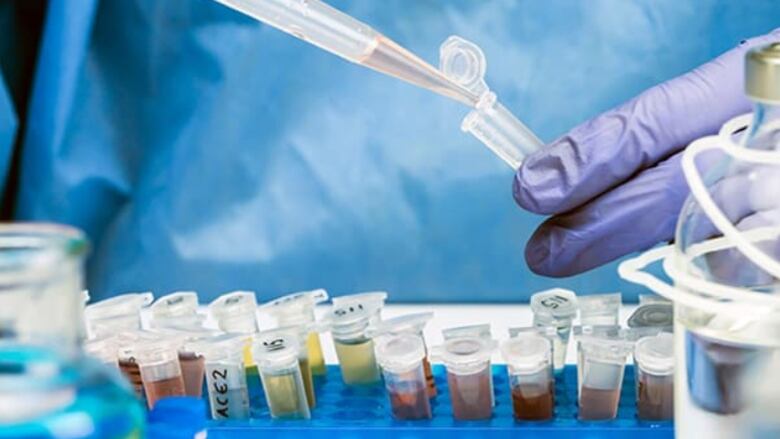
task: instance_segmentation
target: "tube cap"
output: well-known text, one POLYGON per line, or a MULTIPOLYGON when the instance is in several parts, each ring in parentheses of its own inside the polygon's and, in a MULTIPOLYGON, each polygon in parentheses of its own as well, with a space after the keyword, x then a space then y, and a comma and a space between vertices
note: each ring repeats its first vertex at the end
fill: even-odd
POLYGON ((234 291, 222 295, 213 300, 208 306, 209 310, 221 329, 226 332, 241 333, 247 334, 257 332, 257 322, 255 314, 257 307, 257 303, 255 293, 251 291, 234 291))
POLYGON ((455 338, 466 337, 475 337, 489 339, 492 337, 490 324, 477 324, 473 325, 469 325, 447 328, 442 330, 442 336, 445 341, 455 338))
POLYGON ((656 327, 672 327, 674 322, 673 309, 672 303, 650 303, 652 304, 643 305, 637 308, 628 319, 627 325, 631 328, 656 327))
POLYGON ((776 42, 761 47, 755 48, 749 51, 746 56, 745 67, 745 90, 747 95, 756 101, 772 103, 780 103, 780 42, 776 42))
POLYGON ((349 295, 334 297, 331 300, 334 308, 343 308, 347 306, 353 306, 360 305, 364 308, 371 314, 378 314, 383 307, 388 296, 388 293, 383 291, 373 291, 371 292, 366 292, 349 295))
POLYGON ((150 306, 150 310, 154 319, 161 319, 172 318, 191 315, 196 313, 199 303, 197 293, 193 291, 179 291, 160 297, 150 306))
POLYGON ((124 294, 100 301, 91 305, 86 306, 85 311, 85 316, 88 320, 113 318, 114 317, 138 313, 143 307, 148 306, 154 299, 152 292, 143 292, 141 293, 130 293, 124 294))
POLYGON ((654 336, 643 337, 636 342, 634 354, 635 361, 640 369, 649 373, 657 375, 665 375, 673 373, 675 360, 674 356, 673 335, 669 333, 661 333, 654 336))
POLYGON ((252 349, 253 357, 259 367, 263 370, 286 367, 298 363, 300 344, 296 336, 288 332, 278 331, 274 330, 261 333, 254 338, 252 349))
POLYGON ((259 307, 261 311, 266 312, 274 316, 280 325, 286 325, 300 323, 309 323, 314 321, 314 315, 313 310, 315 305, 323 302, 328 299, 328 294, 326 290, 322 289, 316 289, 317 290, 299 292, 286 295, 278 298, 259 307))
POLYGON ((328 316, 327 324, 329 324, 332 334, 338 336, 350 336, 355 335, 364 336, 365 332, 369 325, 370 320, 374 314, 373 309, 364 307, 361 303, 357 302, 352 303, 348 302, 340 306, 334 305, 328 316))
POLYGON ((366 331, 367 336, 372 338, 380 335, 408 333, 417 334, 422 331, 425 326, 433 317, 433 312, 425 312, 423 313, 416 313, 404 315, 384 320, 373 325, 366 331))
POLYGON ((574 318, 577 312, 577 297, 573 291, 559 288, 556 288, 532 294, 530 303, 534 316, 534 320, 541 319, 546 320, 574 318))
POLYGON ((540 335, 531 333, 522 333, 516 337, 505 340, 501 345, 501 353, 508 366, 520 372, 533 373, 551 365, 551 353, 552 347, 550 341, 546 338, 540 335))
POLYGON ((398 373, 407 371, 420 364, 425 355, 425 349, 423 340, 420 336, 406 333, 384 337, 376 344, 375 350, 377 361, 383 369, 398 373))
POLYGON ((447 339, 444 345, 432 349, 431 355, 444 363, 448 370, 452 372, 463 371, 472 371, 488 363, 496 346, 496 342, 488 338, 476 336, 466 336, 447 339))

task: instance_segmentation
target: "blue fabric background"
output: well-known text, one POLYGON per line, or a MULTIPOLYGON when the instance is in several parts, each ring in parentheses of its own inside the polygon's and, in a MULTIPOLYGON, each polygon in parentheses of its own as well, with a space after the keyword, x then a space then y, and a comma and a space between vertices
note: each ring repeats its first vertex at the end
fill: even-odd
MULTIPOLYGON (((160 294, 176 289, 197 289, 205 301, 228 289, 254 289, 263 299, 289 291, 325 286, 333 295, 371 289, 387 289, 397 301, 518 301, 541 289, 562 284, 582 293, 621 290, 632 296, 637 290, 618 281, 613 264, 567 280, 544 279, 530 273, 523 260, 523 244, 541 219, 516 208, 511 197, 511 171, 478 142, 458 130, 466 107, 342 60, 208 0, 52 0, 47 17, 22 154, 18 219, 63 221, 86 229, 95 244, 89 264, 89 286, 96 299, 131 290, 152 290, 160 294)), ((736 44, 740 39, 769 31, 780 23, 780 1, 671 0, 643 1, 612 0, 374 1, 333 1, 336 5, 436 64, 439 44, 452 33, 479 43, 488 58, 488 82, 506 105, 548 142, 572 126, 624 100, 647 87, 688 70, 736 44)), ((0 87, 0 160, 5 159, 14 124, 0 87)))

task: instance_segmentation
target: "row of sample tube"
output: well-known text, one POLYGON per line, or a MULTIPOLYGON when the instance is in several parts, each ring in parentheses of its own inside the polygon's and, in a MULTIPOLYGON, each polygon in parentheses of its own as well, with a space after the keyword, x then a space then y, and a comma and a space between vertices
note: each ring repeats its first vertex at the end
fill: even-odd
MULTIPOLYGON (((161 397, 180 395, 200 397, 205 379, 213 419, 244 419, 249 417, 248 381, 260 380, 272 418, 309 418, 317 402, 312 377, 326 372, 319 334, 330 330, 338 358, 342 379, 347 386, 385 383, 393 416, 397 419, 426 419, 432 416, 430 400, 438 394, 430 364, 431 359, 445 365, 454 418, 465 420, 491 419, 495 402, 490 358, 499 345, 492 337, 489 324, 464 326, 443 330, 444 344, 428 348, 423 335, 426 324, 433 318, 433 313, 417 313, 382 320, 381 312, 388 294, 380 291, 335 297, 324 319, 316 320, 315 306, 328 300, 327 291, 317 290, 287 295, 258 307, 255 293, 243 291, 229 292, 212 301, 207 308, 218 329, 209 329, 194 292, 176 292, 153 301, 151 293, 124 294, 86 307, 86 328, 91 337, 85 346, 87 352, 121 369, 150 408, 161 397), (275 329, 259 331, 257 310, 271 320, 275 329), (148 325, 141 326, 141 309, 148 308, 148 325)), ((547 420, 554 416, 555 375, 563 369, 572 332, 577 342, 579 415, 581 419, 610 419, 616 416, 626 358, 632 351, 637 365, 637 409, 643 419, 671 419, 673 360, 670 335, 671 303, 643 303, 629 320, 629 329, 618 326, 619 294, 576 297, 572 291, 556 289, 532 295, 533 326, 510 328, 510 338, 500 344, 500 351, 507 365, 514 417, 523 420, 547 420), (580 325, 573 326, 578 313, 580 325)))

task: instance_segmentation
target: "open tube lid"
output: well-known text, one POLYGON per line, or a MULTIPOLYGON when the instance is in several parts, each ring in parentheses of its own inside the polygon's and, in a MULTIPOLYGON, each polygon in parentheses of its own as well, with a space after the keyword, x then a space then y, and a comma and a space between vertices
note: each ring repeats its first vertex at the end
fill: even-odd
POLYGON ((100 301, 85 307, 85 316, 88 320, 105 319, 120 316, 139 313, 141 309, 147 306, 152 302, 154 298, 152 292, 143 292, 139 293, 130 293, 124 294, 100 301))
POLYGON ((199 303, 197 293, 193 291, 179 291, 160 297, 149 307, 154 319, 172 318, 191 315, 196 313, 199 303))
POLYGON ((283 325, 312 322, 315 320, 314 311, 315 305, 327 301, 329 296, 325 289, 316 289, 316 290, 297 292, 280 297, 260 306, 259 310, 268 314, 276 318, 278 324, 283 325))
POLYGON ((367 330, 367 336, 372 337, 389 334, 411 333, 416 334, 420 333, 428 322, 433 318, 434 312, 423 312, 404 315, 380 321, 371 325, 367 330))

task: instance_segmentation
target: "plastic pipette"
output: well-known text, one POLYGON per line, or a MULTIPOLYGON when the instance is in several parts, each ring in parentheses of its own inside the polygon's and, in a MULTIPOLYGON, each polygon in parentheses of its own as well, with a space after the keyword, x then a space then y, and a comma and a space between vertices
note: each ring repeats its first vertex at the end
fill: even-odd
POLYGON ((352 62, 357 63, 459 101, 470 106, 476 105, 479 97, 448 78, 432 66, 365 24, 318 0, 215 0, 245 14, 352 62))
POLYGON ((345 59, 438 93, 474 108, 462 122, 461 129, 472 134, 515 170, 519 167, 524 157, 542 146, 542 142, 504 106, 500 103, 484 82, 485 58, 479 47, 459 37, 449 37, 441 47, 441 70, 437 69, 369 26, 318 0, 214 0, 345 59))

